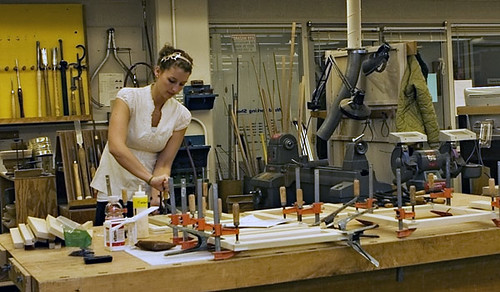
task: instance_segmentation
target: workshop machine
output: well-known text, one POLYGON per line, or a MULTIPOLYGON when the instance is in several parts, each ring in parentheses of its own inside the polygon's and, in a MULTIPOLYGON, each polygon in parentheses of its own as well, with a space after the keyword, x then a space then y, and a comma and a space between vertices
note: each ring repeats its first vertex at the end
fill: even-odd
MULTIPOLYGON (((368 148, 367 143, 361 140, 361 136, 348 143, 342 167, 328 166, 328 160, 308 161, 306 157, 299 157, 296 137, 290 134, 275 134, 270 140, 267 147, 268 159, 265 171, 253 177, 249 183, 249 188, 254 190, 256 200, 254 204, 256 209, 281 207, 279 188, 285 185, 287 196, 287 205, 293 204, 296 199, 295 189, 298 185, 303 191, 303 198, 306 204, 312 203, 314 199, 314 170, 319 169, 320 193, 320 202, 345 203, 353 198, 353 183, 355 179, 359 180, 361 188, 360 198, 367 198, 370 187, 370 165, 365 155, 368 148), (299 177, 299 181, 297 185, 297 177, 299 177)), ((374 192, 386 192, 391 190, 391 185, 384 183, 378 182, 373 173, 372 178, 374 192)))
POLYGON ((440 149, 422 149, 423 143, 427 141, 427 136, 418 132, 396 132, 390 133, 390 141, 396 145, 391 155, 391 167, 395 176, 398 168, 401 170, 401 182, 408 186, 413 185, 419 190, 429 190, 429 175, 433 175, 434 184, 433 188, 441 189, 450 185, 449 179, 456 178, 460 173, 465 178, 475 178, 481 176, 481 169, 480 165, 467 163, 460 154, 458 150, 459 141, 476 140, 476 134, 470 130, 464 129, 457 129, 455 130, 442 130, 439 135, 441 143, 440 149))

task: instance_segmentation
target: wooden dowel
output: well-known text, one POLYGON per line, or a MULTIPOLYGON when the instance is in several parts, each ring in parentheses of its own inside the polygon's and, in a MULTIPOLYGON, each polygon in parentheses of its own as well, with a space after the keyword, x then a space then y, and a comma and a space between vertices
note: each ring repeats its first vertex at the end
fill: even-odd
MULTIPOLYGON (((291 94, 293 75, 293 63, 295 51, 295 40, 296 24, 294 21, 292 24, 291 39, 289 67, 289 75, 288 86, 287 95, 288 93, 287 103, 288 111, 291 104, 291 94)), ((287 131, 288 130, 288 126, 286 126, 287 131)))
POLYGON ((285 56, 282 56, 281 62, 282 68, 281 66, 282 73, 282 77, 281 75, 283 87, 282 103, 282 112, 281 110, 282 116, 282 130, 284 133, 288 133, 289 125, 289 111, 287 99, 286 88, 287 90, 286 79, 286 73, 285 62, 286 64, 285 56))
MULTIPOLYGON (((282 97, 280 89, 280 84, 278 76, 277 63, 276 59, 276 55, 273 51, 274 66, 275 72, 276 84, 280 106, 281 112, 283 112, 283 106, 282 97)), ((283 131, 283 119, 281 119, 281 131, 283 131)))

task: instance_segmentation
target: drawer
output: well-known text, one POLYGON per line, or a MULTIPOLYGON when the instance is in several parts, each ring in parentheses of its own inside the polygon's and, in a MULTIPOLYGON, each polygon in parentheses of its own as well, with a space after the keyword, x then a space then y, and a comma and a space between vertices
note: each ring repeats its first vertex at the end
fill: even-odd
POLYGON ((20 291, 32 291, 31 276, 14 258, 9 258, 9 262, 11 267, 9 271, 9 276, 10 280, 15 284, 20 291))

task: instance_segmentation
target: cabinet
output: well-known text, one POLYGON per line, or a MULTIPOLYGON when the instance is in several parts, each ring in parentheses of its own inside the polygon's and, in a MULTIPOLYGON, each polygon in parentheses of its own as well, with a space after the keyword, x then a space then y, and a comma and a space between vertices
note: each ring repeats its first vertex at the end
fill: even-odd
MULTIPOLYGON (((0 178, 1 182, 0 186, 0 190, 2 193, 2 207, 12 202, 6 202, 8 196, 4 195, 5 190, 12 186, 14 187, 14 198, 16 209, 16 225, 20 223, 26 223, 28 215, 29 216, 44 218, 49 214, 54 216, 58 216, 55 177, 54 175, 35 177, 29 177, 15 178, 12 176, 7 176, 1 173, 0 178)), ((6 230, 5 229, 2 221, 2 231, 6 230)))

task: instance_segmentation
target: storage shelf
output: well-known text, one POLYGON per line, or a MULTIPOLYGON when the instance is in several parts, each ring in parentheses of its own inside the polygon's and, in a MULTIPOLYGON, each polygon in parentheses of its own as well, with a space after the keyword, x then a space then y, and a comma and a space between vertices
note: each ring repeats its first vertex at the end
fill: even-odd
POLYGON ((76 121, 78 120, 83 121, 88 121, 92 120, 92 115, 73 115, 71 116, 46 117, 39 117, 17 118, 6 118, 0 119, 0 126, 3 125, 28 124, 52 123, 60 123, 76 121))

